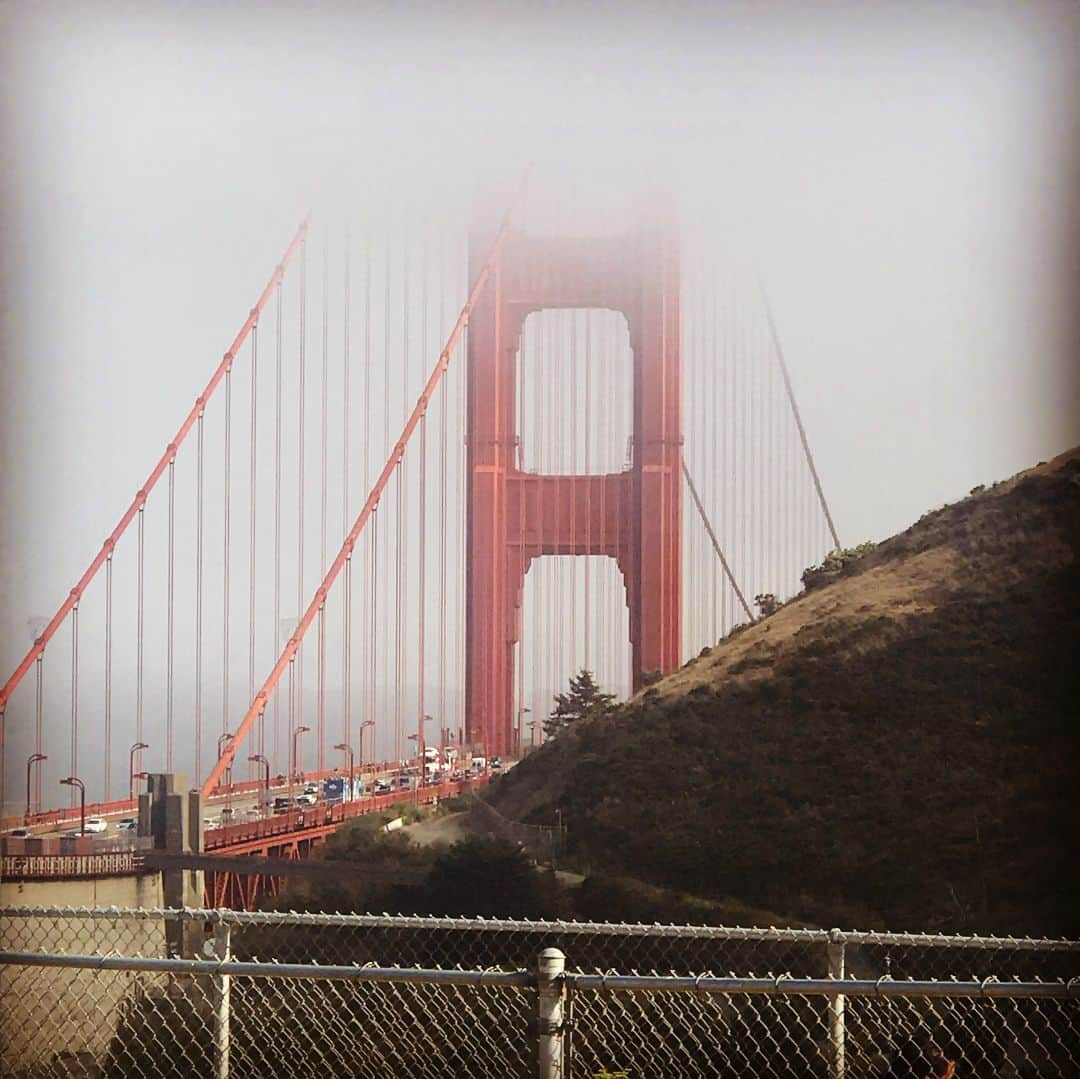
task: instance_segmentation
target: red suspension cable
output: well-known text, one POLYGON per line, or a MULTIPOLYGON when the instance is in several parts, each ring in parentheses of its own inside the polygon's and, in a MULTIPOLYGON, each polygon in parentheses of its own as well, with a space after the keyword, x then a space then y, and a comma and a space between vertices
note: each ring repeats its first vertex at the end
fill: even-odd
POLYGON ((306 219, 301 225, 266 287, 215 372, 130 505, 82 576, 31 647, 24 658, 0 691, 0 710, 4 709, 13 692, 36 659, 44 650, 65 618, 84 593, 166 469, 175 458, 176 452, 187 436, 206 403, 213 394, 233 356, 246 339, 260 312, 293 256, 307 229, 306 219))
POLYGON ((328 590, 336 579, 404 454, 405 447, 427 409, 431 396, 449 365, 450 358, 460 339, 480 293, 486 283, 504 242, 509 226, 509 213, 502 224, 448 340, 379 477, 310 604, 261 689, 250 706, 233 739, 228 742, 221 756, 203 784, 203 794, 210 794, 231 762, 268 697, 297 653, 304 636, 325 599, 328 590))

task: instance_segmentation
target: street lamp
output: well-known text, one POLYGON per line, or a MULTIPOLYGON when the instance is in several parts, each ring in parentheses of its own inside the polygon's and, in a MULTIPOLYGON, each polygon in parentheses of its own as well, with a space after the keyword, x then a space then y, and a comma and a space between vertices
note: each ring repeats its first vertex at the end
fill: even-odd
POLYGON ((31 771, 34 764, 48 759, 46 754, 35 752, 28 757, 27 764, 26 803, 26 809, 24 823, 29 825, 31 813, 31 771))
MULTIPOLYGON (((232 796, 232 764, 231 759, 229 765, 224 771, 219 787, 224 785, 226 799, 225 804, 229 811, 226 815, 231 818, 232 796)), ((231 743, 233 736, 230 732, 224 731, 218 736, 217 745, 217 754, 220 761, 226 747, 231 743)))
MULTIPOLYGON (((363 774, 364 764, 363 741, 364 730, 368 728, 375 728, 375 719, 370 719, 360 723, 359 738, 359 753, 361 774, 363 774)), ((374 738, 374 729, 372 735, 372 741, 374 738)))
POLYGON ((248 756, 250 762, 261 764, 265 767, 265 777, 263 797, 260 804, 260 811, 264 808, 269 799, 270 777, 270 763, 266 756, 259 754, 248 756))
POLYGON ((144 749, 149 748, 149 744, 141 741, 132 744, 129 754, 129 800, 134 801, 135 797, 134 785, 135 777, 135 757, 138 752, 144 749))
POLYGON ((530 720, 527 725, 530 730, 530 749, 535 749, 537 744, 536 731, 539 726, 541 726, 541 721, 530 720))
POLYGON ((419 789, 425 784, 427 773, 425 734, 425 724, 434 720, 430 714, 423 714, 418 718, 417 732, 408 737, 417 741, 419 773, 417 788, 419 800, 419 789))
POLYGON ((518 711, 515 735, 516 741, 516 751, 515 756, 520 758, 522 746, 522 732, 524 725, 524 715, 531 712, 530 707, 521 707, 518 711))
POLYGON ((353 797, 354 787, 354 753, 352 747, 346 743, 336 744, 334 748, 348 753, 349 783, 349 789, 347 801, 351 801, 353 797))
POLYGON ((298 744, 299 738, 304 732, 309 732, 311 728, 306 725, 301 725, 294 730, 292 738, 292 758, 289 779, 289 794, 290 804, 292 803, 293 795, 293 784, 297 769, 299 749, 298 744))
POLYGON ((80 793, 80 835, 85 835, 85 785, 82 780, 77 777, 67 777, 59 781, 61 785, 66 785, 79 788, 80 793))

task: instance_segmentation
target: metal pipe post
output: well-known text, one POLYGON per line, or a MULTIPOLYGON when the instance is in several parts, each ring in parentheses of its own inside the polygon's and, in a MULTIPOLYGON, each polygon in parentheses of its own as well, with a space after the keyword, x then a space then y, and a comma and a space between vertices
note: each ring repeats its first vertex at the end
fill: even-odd
POLYGON ((564 1022, 566 991, 562 978, 565 971, 565 955, 560 949, 548 947, 542 950, 538 958, 538 1054, 540 1079, 563 1079, 566 1075, 565 1064, 564 1022))
MULTIPOLYGON (((828 1000, 829 1048, 829 1079, 844 1079, 845 1071, 845 996, 839 992, 828 1000)), ((831 929, 827 949, 829 978, 841 980, 845 977, 845 937, 840 929, 831 929)))
MULTIPOLYGON (((214 1079, 229 1079, 230 1065, 231 976, 225 974, 215 974, 212 978, 212 996, 214 1011, 214 1079)), ((207 945, 213 949, 214 957, 220 962, 225 962, 231 959, 230 940, 230 924, 225 922, 220 922, 215 927, 214 940, 207 945)))

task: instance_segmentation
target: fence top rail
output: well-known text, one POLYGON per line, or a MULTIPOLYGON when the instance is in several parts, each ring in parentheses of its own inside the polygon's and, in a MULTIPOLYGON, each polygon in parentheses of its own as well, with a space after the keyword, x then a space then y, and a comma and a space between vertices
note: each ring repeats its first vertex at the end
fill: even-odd
POLYGON ((784 975, 773 977, 631 975, 568 973, 561 976, 564 985, 575 990, 642 992, 690 992, 727 995, 731 994, 799 996, 909 998, 1029 998, 1080 999, 1080 978, 1067 981, 1000 981, 994 977, 978 981, 944 980, 903 980, 884 977, 874 980, 865 979, 801 978, 784 975))
POLYGON ((620 923, 467 917, 413 916, 382 914, 331 914, 288 912, 247 912, 224 909, 27 906, 0 908, 0 918, 71 918, 133 920, 189 920, 217 924, 243 925, 442 930, 573 935, 695 939, 810 944, 839 943, 892 946, 1080 952, 1080 939, 936 934, 927 933, 769 927, 765 928, 643 923, 620 923))
POLYGON ((147 972, 267 978, 343 980, 377 983, 433 984, 480 987, 528 987, 534 984, 536 976, 526 971, 440 969, 397 967, 382 967, 374 965, 332 965, 224 960, 204 960, 104 955, 59 954, 18 951, 0 951, 0 966, 61 967, 108 971, 147 972))
MULTIPOLYGON (((559 976, 562 984, 574 990, 641 992, 694 992, 702 994, 904 998, 1029 998, 1080 999, 1080 980, 1039 982, 1003 981, 991 978, 980 981, 931 981, 897 980, 887 977, 874 980, 797 978, 788 976, 771 977, 628 975, 567 973, 559 976)), ((536 975, 529 971, 439 969, 361 965, 329 965, 248 961, 56 954, 20 951, 0 951, 0 966, 79 968, 100 971, 154 972, 257 978, 344 980, 375 983, 424 984, 463 986, 535 987, 536 975)))

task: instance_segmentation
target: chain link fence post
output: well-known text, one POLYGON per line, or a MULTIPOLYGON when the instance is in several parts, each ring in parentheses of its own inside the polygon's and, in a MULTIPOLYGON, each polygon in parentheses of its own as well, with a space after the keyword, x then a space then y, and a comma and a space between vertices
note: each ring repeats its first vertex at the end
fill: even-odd
MULTIPOLYGON (((214 1079, 228 1079, 230 1068, 231 979, 229 975, 215 973, 212 977, 212 1001, 214 1013, 214 1079)), ((231 957, 230 927, 229 923, 219 922, 215 926, 213 941, 208 943, 208 948, 212 948, 214 957, 221 962, 228 961, 231 957)))
POLYGON ((538 1039, 539 1079, 566 1079, 564 1047, 565 988, 562 979, 565 969, 565 955, 560 949, 548 947, 542 950, 538 958, 538 1039))
MULTIPOLYGON (((844 1079, 845 1073, 845 996, 839 993, 828 1000, 828 1053, 829 1079, 844 1079)), ((845 937, 840 929, 835 928, 830 931, 827 947, 828 973, 829 978, 842 980, 845 975, 845 937)))

